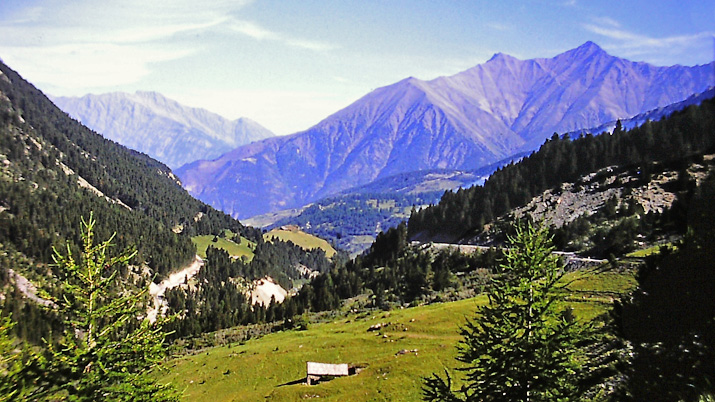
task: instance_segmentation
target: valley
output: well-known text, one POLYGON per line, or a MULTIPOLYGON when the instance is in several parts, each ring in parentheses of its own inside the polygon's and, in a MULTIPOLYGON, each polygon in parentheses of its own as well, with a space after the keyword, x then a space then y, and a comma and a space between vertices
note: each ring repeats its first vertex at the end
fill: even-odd
POLYGON ((460 401, 497 391, 517 401, 532 397, 598 401, 677 400, 700 402, 713 393, 715 253, 715 98, 709 79, 714 64, 662 67, 615 57, 591 41, 551 57, 521 60, 502 53, 459 73, 427 80, 411 77, 374 90, 304 131, 279 137, 248 119, 225 119, 206 110, 186 107, 154 91, 50 98, 0 61, 0 399, 14 400, 349 400, 460 401), (350 374, 306 384, 307 362, 349 364, 350 374))

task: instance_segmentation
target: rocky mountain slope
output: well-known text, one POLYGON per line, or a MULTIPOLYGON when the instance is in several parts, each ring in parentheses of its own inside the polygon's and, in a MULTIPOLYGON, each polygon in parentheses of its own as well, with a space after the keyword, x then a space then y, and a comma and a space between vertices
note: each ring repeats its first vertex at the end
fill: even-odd
POLYGON ((304 205, 310 201, 396 174, 427 169, 475 169, 538 146, 554 132, 567 132, 633 116, 648 110, 679 102, 708 88, 712 69, 712 65, 659 67, 648 64, 632 62, 609 55, 594 43, 588 43, 549 59, 520 60, 500 53, 487 62, 453 76, 426 81, 410 78, 374 91, 306 131, 289 136, 270 139, 238 148, 212 161, 197 161, 178 169, 177 174, 192 195, 236 217, 246 217, 272 211, 304 205))
POLYGON ((659 189, 647 186, 652 182, 672 182, 673 178, 655 178, 666 167, 677 172, 677 191, 691 191, 689 175, 685 173, 685 167, 713 153, 713 98, 693 105, 656 122, 651 121, 630 130, 616 130, 610 135, 585 135, 572 140, 555 134, 537 151, 513 165, 509 165, 491 175, 484 185, 454 192, 446 192, 438 204, 413 213, 409 222, 410 237, 417 240, 456 239, 482 232, 490 222, 516 208, 525 206, 536 211, 552 209, 563 217, 539 216, 553 221, 557 226, 570 222, 579 216, 560 212, 564 208, 592 210, 615 196, 621 196, 611 188, 621 188, 635 197, 642 192, 643 200, 637 199, 632 207, 643 211, 660 213, 667 209, 673 197, 662 199, 659 189), (552 195, 541 200, 533 198, 550 189, 552 195), (628 175, 620 175, 621 169, 629 170, 628 175), (593 183, 598 183, 598 188, 592 188, 593 183), (573 183, 564 188, 563 183, 573 183))
POLYGON ((204 109, 192 108, 182 105, 155 92, 137 92, 133 94, 117 92, 98 95, 86 95, 82 97, 52 97, 53 102, 71 116, 107 138, 133 149, 143 152, 173 168, 201 159, 213 159, 239 146, 275 135, 251 119, 243 118, 232 121, 204 109))
POLYGON ((214 226, 224 226, 240 233, 244 230, 243 226, 228 216, 194 199, 182 188, 169 168, 145 155, 103 138, 70 118, 55 106, 39 91, 8 67, 0 63, 0 139, 0 244, 13 248, 40 263, 51 263, 51 246, 61 245, 65 239, 76 239, 80 217, 88 217, 92 210, 99 221, 95 229, 98 236, 108 237, 113 232, 123 233, 116 239, 117 247, 136 245, 139 252, 138 261, 147 263, 155 273, 163 274, 194 259, 195 249, 187 236, 178 236, 177 232, 200 234, 210 232, 214 226))

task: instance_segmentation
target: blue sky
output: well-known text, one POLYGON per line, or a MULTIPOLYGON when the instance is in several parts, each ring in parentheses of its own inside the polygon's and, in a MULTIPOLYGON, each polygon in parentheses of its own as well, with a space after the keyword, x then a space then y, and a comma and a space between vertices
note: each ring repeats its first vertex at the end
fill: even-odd
POLYGON ((662 65, 693 65, 711 62, 715 54, 715 0, 635 1, 562 0, 442 1, 301 0, 185 1, 124 0, 99 2, 88 0, 0 0, 0 59, 44 91, 54 95, 78 95, 116 91, 154 90, 190 106, 202 107, 230 118, 248 117, 281 135, 306 129, 374 89, 413 76, 424 80, 454 74, 487 60, 499 51, 523 59, 552 56, 592 40, 615 56, 662 65))

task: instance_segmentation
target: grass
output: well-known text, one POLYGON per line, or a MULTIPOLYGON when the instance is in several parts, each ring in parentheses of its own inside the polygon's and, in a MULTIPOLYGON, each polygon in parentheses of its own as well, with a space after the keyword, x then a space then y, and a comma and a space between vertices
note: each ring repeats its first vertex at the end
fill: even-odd
POLYGON ((454 346, 459 339, 456 325, 463 320, 464 315, 475 309, 475 299, 370 315, 365 317, 349 316, 331 323, 313 325, 306 331, 292 331, 275 333, 240 345, 213 348, 208 352, 172 361, 171 373, 166 379, 185 391, 185 400, 208 401, 301 400, 308 396, 320 395, 321 400, 418 400, 420 395, 421 377, 430 373, 425 368, 440 370, 443 365, 453 366, 456 350, 454 346), (367 366, 359 375, 337 379, 311 387, 301 384, 285 385, 304 379, 306 361, 359 364, 367 366), (392 323, 384 332, 367 332, 371 325, 385 322, 392 323), (418 352, 401 355, 395 354, 404 349, 418 352))
MULTIPOLYGON (((169 362, 169 373, 161 379, 172 383, 184 391, 184 400, 199 401, 251 401, 258 400, 297 401, 314 398, 331 401, 416 401, 421 399, 422 378, 433 373, 443 373, 446 367, 457 377, 456 345, 461 338, 457 330, 467 317, 472 317, 477 307, 488 301, 484 295, 471 299, 389 311, 346 315, 326 323, 312 324, 307 331, 287 331, 270 334, 244 343, 212 348, 195 355, 177 358, 169 362), (303 383, 307 361, 361 365, 366 367, 358 375, 339 378, 310 387, 303 383), (368 331, 368 327, 378 323, 391 323, 381 331, 368 331), (398 355, 400 350, 417 351, 398 355)), ((605 298, 631 289, 634 283, 632 273, 590 270, 568 274, 565 280, 570 281, 569 289, 578 296, 568 301, 580 319, 590 319, 606 311, 609 306, 605 298)))
MULTIPOLYGON (((227 239, 233 237, 233 233, 227 230, 225 230, 226 238, 218 237, 211 235, 204 235, 192 237, 192 241, 196 246, 198 255, 203 258, 206 258, 206 251, 209 245, 227 251, 231 257, 245 257, 250 261, 254 255, 253 251, 255 244, 242 236, 240 244, 227 239)), ((299 230, 294 231, 288 230, 275 229, 263 235, 266 241, 276 238, 285 241, 290 241, 302 248, 307 249, 319 248, 324 250, 328 258, 332 257, 336 251, 327 241, 299 230)))
POLYGON ((331 258, 337 251, 325 240, 299 230, 292 230, 274 229, 263 235, 266 242, 276 238, 277 238, 283 241, 290 241, 302 248, 309 250, 318 248, 323 250, 328 258, 331 258))
POLYGON ((644 258, 651 255, 659 253, 661 250, 661 248, 672 247, 673 245, 672 243, 668 243, 664 245, 656 245, 645 249, 637 250, 627 254, 626 257, 639 258, 644 258))
POLYGON ((206 251, 209 245, 210 245, 216 248, 222 249, 229 253, 229 255, 237 257, 245 257, 249 260, 253 258, 254 254, 252 248, 256 246, 246 238, 241 237, 241 243, 239 244, 221 237, 217 237, 215 242, 213 241, 216 236, 210 235, 202 235, 198 236, 192 237, 192 241, 196 246, 198 255, 203 258, 206 258, 206 251))

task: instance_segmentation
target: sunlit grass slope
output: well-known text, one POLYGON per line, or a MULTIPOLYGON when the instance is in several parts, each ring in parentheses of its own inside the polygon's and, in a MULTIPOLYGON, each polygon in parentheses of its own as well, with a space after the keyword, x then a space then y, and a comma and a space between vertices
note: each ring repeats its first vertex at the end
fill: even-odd
POLYGON ((249 260, 253 258, 254 254, 252 249, 255 245, 245 238, 241 237, 241 242, 239 244, 233 241, 211 235, 204 235, 192 237, 192 241, 196 246, 198 255, 203 258, 206 258, 206 251, 209 245, 226 251, 229 255, 237 257, 247 257, 249 260))
POLYGON ((337 251, 325 240, 315 236, 296 229, 296 230, 273 229, 264 235, 264 239, 268 241, 274 238, 277 238, 283 241, 291 241, 296 245, 304 249, 312 249, 319 248, 323 250, 328 258, 332 257, 337 251))
MULTIPOLYGON (((308 330, 279 332, 241 344, 212 348, 196 355, 179 358, 169 362, 170 372, 164 379, 185 390, 185 401, 297 401, 313 398, 331 401, 418 401, 421 395, 422 378, 434 372, 441 373, 447 368, 455 375, 457 343, 461 338, 457 330, 467 317, 472 317, 477 306, 488 302, 484 295, 472 299, 383 312, 381 311, 338 318, 329 323, 312 324, 308 330), (309 387, 304 382, 307 361, 361 365, 366 366, 358 375, 340 378, 309 387), (369 327, 379 323, 390 323, 387 327, 377 331, 368 331, 369 327)), ((613 297, 633 287, 633 275, 627 273, 587 271, 569 274, 565 279, 573 293, 566 298, 581 319, 590 319, 606 311, 613 297)))

